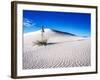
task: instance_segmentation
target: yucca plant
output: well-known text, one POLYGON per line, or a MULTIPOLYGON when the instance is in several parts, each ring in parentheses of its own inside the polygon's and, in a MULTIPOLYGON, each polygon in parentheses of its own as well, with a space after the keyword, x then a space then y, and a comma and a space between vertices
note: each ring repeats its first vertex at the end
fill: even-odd
POLYGON ((42 26, 41 29, 41 40, 38 40, 34 43, 40 46, 43 45, 45 45, 46 47, 47 43, 47 39, 45 39, 44 34, 45 30, 44 32, 44 26, 42 26))
POLYGON ((47 43, 47 39, 46 39, 42 41, 41 40, 37 40, 35 43, 35 44, 40 46, 45 45, 46 47, 47 43))

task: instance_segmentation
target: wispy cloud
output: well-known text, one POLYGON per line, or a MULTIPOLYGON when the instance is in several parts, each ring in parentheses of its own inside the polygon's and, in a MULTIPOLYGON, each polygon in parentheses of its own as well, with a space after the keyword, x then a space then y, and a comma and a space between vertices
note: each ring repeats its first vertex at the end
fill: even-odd
POLYGON ((23 26, 27 28, 30 28, 35 27, 36 23, 32 20, 30 19, 24 18, 23 22, 23 26))

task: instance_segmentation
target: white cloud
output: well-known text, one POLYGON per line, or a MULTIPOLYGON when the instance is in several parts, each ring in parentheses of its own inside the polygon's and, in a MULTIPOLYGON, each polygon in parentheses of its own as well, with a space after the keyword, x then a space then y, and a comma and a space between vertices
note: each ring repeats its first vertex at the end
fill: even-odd
POLYGON ((35 27, 36 23, 32 20, 30 19, 24 18, 23 22, 23 26, 29 28, 35 27))

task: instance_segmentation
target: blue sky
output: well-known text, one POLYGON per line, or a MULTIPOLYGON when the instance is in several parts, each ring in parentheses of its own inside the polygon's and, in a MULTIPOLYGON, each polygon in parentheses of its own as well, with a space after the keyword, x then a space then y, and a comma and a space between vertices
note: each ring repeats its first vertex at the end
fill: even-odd
POLYGON ((63 12, 59 12, 43 11, 23 10, 23 29, 24 33, 36 31, 42 28, 40 27, 43 25, 44 25, 46 29, 47 28, 53 29, 65 32, 67 32, 75 34, 79 36, 90 36, 91 32, 91 14, 87 13, 79 13, 63 12))

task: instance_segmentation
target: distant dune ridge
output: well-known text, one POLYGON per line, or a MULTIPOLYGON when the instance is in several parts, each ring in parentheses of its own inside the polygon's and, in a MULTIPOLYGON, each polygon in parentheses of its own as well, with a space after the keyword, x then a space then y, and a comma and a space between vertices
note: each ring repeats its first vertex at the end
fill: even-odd
POLYGON ((45 30, 44 36, 47 40, 48 45, 50 42, 50 45, 43 46, 39 46, 34 43, 38 40, 41 40, 41 30, 35 32, 25 33, 24 36, 24 42, 23 47, 24 45, 23 50, 24 48, 23 55, 23 69, 40 69, 45 68, 43 69, 50 68, 58 68, 62 67, 60 68, 67 67, 75 67, 90 66, 91 64, 91 42, 90 38, 84 37, 79 37, 73 34, 59 31, 51 29, 45 29, 44 32, 45 30))

